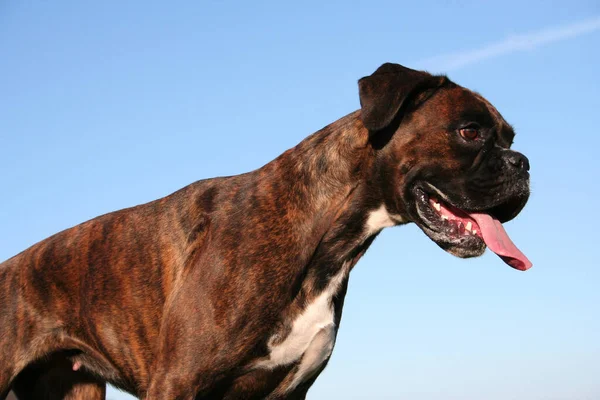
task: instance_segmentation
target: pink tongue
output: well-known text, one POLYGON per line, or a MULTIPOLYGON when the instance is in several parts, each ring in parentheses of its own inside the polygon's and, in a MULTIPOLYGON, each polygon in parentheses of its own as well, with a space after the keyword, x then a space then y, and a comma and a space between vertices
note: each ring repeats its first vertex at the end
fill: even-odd
POLYGON ((530 268, 532 264, 527 258, 514 244, 510 239, 500 222, 489 215, 478 213, 469 213, 470 217, 476 221, 480 228, 486 245, 504 261, 513 268, 524 271, 530 268))

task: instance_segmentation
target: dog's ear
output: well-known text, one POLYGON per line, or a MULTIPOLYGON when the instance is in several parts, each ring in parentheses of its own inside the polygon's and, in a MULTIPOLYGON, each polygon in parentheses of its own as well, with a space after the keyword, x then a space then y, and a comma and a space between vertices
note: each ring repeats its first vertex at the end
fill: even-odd
POLYGON ((422 71, 413 70, 397 64, 385 63, 376 70, 372 75, 362 78, 358 81, 362 120, 363 124, 371 133, 379 131, 387 127, 394 119, 407 98, 424 89, 441 86, 441 78, 422 71))

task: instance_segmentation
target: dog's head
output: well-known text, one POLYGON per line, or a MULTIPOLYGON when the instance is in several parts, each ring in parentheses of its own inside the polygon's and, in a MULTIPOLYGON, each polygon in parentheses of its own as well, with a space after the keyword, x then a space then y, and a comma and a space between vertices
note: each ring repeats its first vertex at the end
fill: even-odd
POLYGON ((376 151, 375 176, 388 210, 416 223, 431 239, 448 252, 460 257, 480 256, 487 246, 513 267, 522 270, 528 269, 532 263, 512 244, 501 224, 510 220, 522 210, 529 196, 529 162, 524 155, 510 149, 514 135, 513 129, 493 106, 481 96, 452 82, 447 78, 409 69, 396 64, 384 64, 371 75, 359 81, 361 116, 364 126, 369 130, 370 140, 376 151))

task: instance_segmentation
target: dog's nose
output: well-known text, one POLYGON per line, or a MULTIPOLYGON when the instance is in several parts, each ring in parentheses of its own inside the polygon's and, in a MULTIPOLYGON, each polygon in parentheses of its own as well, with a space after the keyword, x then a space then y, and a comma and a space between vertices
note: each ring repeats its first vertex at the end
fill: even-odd
POLYGON ((519 169, 526 170, 524 171, 529 171, 530 167, 529 161, 527 157, 519 152, 511 151, 507 156, 507 161, 513 166, 519 169))

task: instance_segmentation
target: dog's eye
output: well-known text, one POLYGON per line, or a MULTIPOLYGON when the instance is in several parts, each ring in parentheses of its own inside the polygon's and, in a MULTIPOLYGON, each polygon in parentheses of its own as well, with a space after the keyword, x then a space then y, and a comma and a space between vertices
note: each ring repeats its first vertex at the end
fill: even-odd
POLYGON ((479 131, 475 128, 463 128, 459 130, 460 135, 465 139, 469 140, 473 140, 477 138, 479 135, 479 131))

